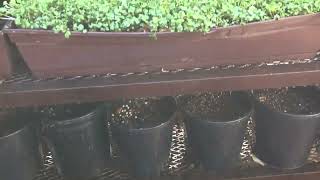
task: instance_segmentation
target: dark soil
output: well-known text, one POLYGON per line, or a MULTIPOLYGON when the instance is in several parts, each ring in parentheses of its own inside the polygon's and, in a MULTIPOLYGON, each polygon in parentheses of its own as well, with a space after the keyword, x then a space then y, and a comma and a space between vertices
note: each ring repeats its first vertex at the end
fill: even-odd
POLYGON ((223 122, 228 121, 235 120, 243 116, 248 113, 248 109, 243 107, 246 107, 246 105, 241 106, 239 102, 234 101, 233 97, 231 92, 207 92, 205 93, 201 93, 187 97, 188 100, 184 102, 186 102, 182 107, 183 110, 191 114, 199 116, 204 120, 208 120, 214 122, 223 122))
POLYGON ((95 108, 99 105, 97 104, 67 104, 65 105, 59 105, 46 107, 40 110, 42 118, 49 120, 61 121, 68 120, 76 118, 81 117, 90 113, 95 110, 95 108))
POLYGON ((167 107, 162 99, 157 97, 149 97, 147 98, 139 98, 117 102, 114 104, 112 116, 112 120, 113 124, 115 124, 126 127, 137 129, 144 128, 148 128, 157 126, 167 121, 169 117, 166 113, 170 111, 168 111, 167 107))
POLYGON ((257 100, 263 104, 277 111, 286 113, 297 114, 303 114, 307 115, 319 113, 320 111, 320 92, 314 88, 309 87, 305 88, 300 87, 298 88, 289 88, 273 89, 269 89, 254 91, 254 95, 257 100))

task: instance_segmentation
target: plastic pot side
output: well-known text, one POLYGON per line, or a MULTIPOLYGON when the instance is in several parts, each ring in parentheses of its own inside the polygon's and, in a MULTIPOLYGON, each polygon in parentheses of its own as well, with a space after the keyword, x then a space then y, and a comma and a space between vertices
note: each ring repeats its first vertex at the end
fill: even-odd
POLYGON ((33 180, 35 176, 39 171, 43 163, 41 155, 40 141, 39 131, 33 123, 29 123, 22 128, 6 136, 0 137, 0 169, 1 179, 8 180, 33 180))
POLYGON ((186 113, 185 114, 187 129, 187 134, 188 140, 191 146, 192 151, 195 157, 198 158, 206 170, 211 171, 217 171, 218 173, 227 170, 237 167, 240 161, 240 154, 248 121, 251 117, 253 113, 253 106, 247 95, 245 95, 246 100, 241 102, 243 106, 247 106, 247 112, 241 117, 237 119, 232 120, 223 122, 214 122, 205 119, 211 119, 211 117, 186 113))
MULTIPOLYGON (((113 136, 118 144, 121 152, 125 159, 128 160, 131 172, 131 174, 137 178, 142 179, 155 179, 159 178, 162 169, 164 165, 167 161, 169 157, 170 150, 172 138, 172 130, 174 122, 176 115, 175 111, 176 107, 174 99, 170 98, 168 106, 173 108, 166 108, 172 111, 171 115, 168 117, 167 121, 157 126, 150 128, 134 129, 130 129, 113 125, 112 128, 112 132, 113 136)), ((163 101, 165 101, 165 97, 163 101)))
POLYGON ((305 164, 315 139, 320 121, 320 113, 311 115, 300 115, 278 112, 275 111, 256 101, 256 111, 255 115, 256 125, 256 141, 255 152, 256 156, 269 165, 277 168, 286 169, 293 169, 301 167, 305 164))
POLYGON ((108 137, 108 133, 106 129, 105 116, 105 107, 100 106, 92 112, 86 115, 77 118, 61 121, 54 121, 48 124, 46 135, 46 141, 50 149, 53 153, 57 168, 59 173, 69 179, 88 179, 97 176, 102 173, 106 166, 110 157, 110 146, 108 137))

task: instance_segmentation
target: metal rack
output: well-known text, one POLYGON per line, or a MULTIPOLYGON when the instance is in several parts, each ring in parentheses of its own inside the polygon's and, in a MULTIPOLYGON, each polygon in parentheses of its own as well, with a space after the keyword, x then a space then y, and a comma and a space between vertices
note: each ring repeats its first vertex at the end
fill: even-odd
POLYGON ((48 79, 40 79, 34 78, 29 74, 16 75, 2 82, 0 86, 0 107, 15 107, 41 105, 69 103, 74 103, 102 101, 119 98, 127 98, 149 96, 172 95, 184 94, 199 91, 206 91, 215 90, 219 91, 230 90, 243 90, 265 88, 273 88, 291 86, 295 86, 316 85, 320 83, 320 58, 319 53, 312 59, 294 60, 278 61, 254 64, 244 64, 220 66, 216 66, 205 68, 180 69, 168 71, 164 70, 156 72, 130 73, 96 75, 65 77, 60 77, 48 79))
MULTIPOLYGON (((202 91, 246 90, 266 88, 274 88, 290 86, 299 86, 316 85, 320 84, 320 53, 317 53, 315 57, 311 59, 301 59, 276 61, 252 64, 219 65, 210 67, 197 67, 186 69, 165 70, 148 72, 130 73, 121 73, 117 74, 109 73, 101 75, 76 76, 70 77, 60 77, 48 79, 38 79, 33 77, 31 73, 13 75, 12 77, 1 82, 0 87, 0 107, 3 108, 37 106, 45 105, 69 103, 79 103, 112 100, 118 98, 129 98, 147 96, 153 96, 185 94, 202 91)), ((175 126, 173 133, 173 144, 171 150, 171 155, 166 168, 165 167, 161 180, 177 180, 184 179, 188 180, 205 179, 209 180, 222 179, 240 179, 265 180, 269 179, 284 180, 294 180, 303 178, 313 180, 319 179, 320 175, 320 155, 318 151, 318 143, 316 143, 310 153, 310 157, 307 164, 302 168, 295 170, 278 170, 263 166, 256 162, 253 157, 252 148, 254 145, 254 134, 253 121, 248 125, 247 135, 243 146, 241 166, 226 174, 217 174, 213 172, 205 172, 193 156, 187 145, 187 139, 183 126, 175 126)), ((116 179, 131 179, 128 174, 126 169, 122 167, 123 162, 121 158, 116 156, 114 160, 102 175, 94 180, 116 179)), ((35 180, 64 180, 58 176, 54 168, 54 161, 48 152, 45 165, 35 180)))

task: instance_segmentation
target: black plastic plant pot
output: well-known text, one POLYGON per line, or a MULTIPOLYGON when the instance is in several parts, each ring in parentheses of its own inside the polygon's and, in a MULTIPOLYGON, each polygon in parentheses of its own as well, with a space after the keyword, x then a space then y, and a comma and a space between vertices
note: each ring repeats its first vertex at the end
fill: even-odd
POLYGON ((237 111, 241 111, 241 114, 234 119, 231 117, 226 118, 219 116, 207 114, 185 112, 185 116, 187 132, 188 141, 192 151, 193 156, 199 160, 206 171, 214 171, 218 173, 222 173, 238 166, 240 161, 240 154, 248 121, 251 117, 253 113, 253 104, 248 95, 245 93, 232 93, 232 94, 228 100, 230 104, 226 107, 231 114, 237 107, 237 111))
POLYGON ((47 128, 45 132, 46 136, 46 141, 49 148, 53 153, 56 166, 59 174, 69 179, 88 179, 100 175, 106 167, 110 156, 110 147, 107 129, 105 104, 99 106, 91 104, 85 104, 81 105, 72 105, 68 107, 73 112, 67 116, 63 106, 60 113, 58 109, 55 110, 59 115, 52 119, 48 119, 45 121, 47 124, 47 128))
POLYGON ((125 157, 121 160, 125 160, 128 162, 131 175, 138 179, 158 179, 163 169, 165 164, 169 158, 170 150, 172 139, 172 130, 176 115, 176 104, 175 100, 171 97, 165 97, 160 100, 163 107, 159 109, 160 112, 165 120, 162 124, 154 127, 142 128, 131 128, 124 126, 112 125, 112 134, 116 141, 119 147, 122 157, 125 157))
POLYGON ((256 145, 254 149, 256 156, 266 164, 276 168, 287 169, 293 169, 301 167, 305 164, 315 139, 320 118, 320 114, 304 115, 284 113, 276 111, 260 103, 256 102, 256 111, 255 115, 256 127, 256 145))
POLYGON ((39 130, 37 124, 37 122, 33 121, 33 117, 26 114, 22 116, 15 114, 8 114, 0 111, 0 173, 1 179, 6 180, 33 180, 35 176, 39 171, 43 163, 42 159, 42 155, 40 145, 40 141, 39 130))

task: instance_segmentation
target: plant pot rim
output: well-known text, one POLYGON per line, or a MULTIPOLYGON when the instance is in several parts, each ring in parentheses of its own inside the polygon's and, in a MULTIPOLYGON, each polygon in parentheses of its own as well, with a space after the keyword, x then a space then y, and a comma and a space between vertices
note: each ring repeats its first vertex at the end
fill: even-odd
POLYGON ((157 129, 168 125, 173 122, 176 116, 177 112, 174 112, 167 121, 162 123, 158 125, 153 127, 143 128, 129 128, 119 127, 122 129, 128 129, 129 132, 134 132, 132 133, 136 132, 151 131, 155 129, 157 129))
MULTIPOLYGON (((226 121, 211 121, 204 119, 200 120, 203 122, 206 122, 208 124, 222 124, 220 125, 227 124, 232 124, 238 122, 240 122, 246 119, 251 117, 253 115, 254 111, 254 107, 251 102, 250 105, 251 103, 250 108, 250 110, 244 114, 244 115, 239 118, 226 121)), ((194 113, 190 113, 185 111, 186 114, 190 117, 192 118, 190 119, 195 119, 192 117, 207 117, 204 115, 199 114, 197 115, 194 113)))
MULTIPOLYGON (((312 114, 298 114, 283 112, 275 110, 271 108, 256 100, 256 104, 257 103, 261 106, 265 108, 274 113, 280 114, 284 116, 293 117, 295 117, 299 119, 303 117, 306 118, 320 117, 320 112, 312 114)), ((300 119, 303 120, 305 119, 300 119)))
MULTIPOLYGON (((254 26, 262 24, 266 24, 283 21, 309 17, 315 16, 319 16, 320 18, 320 13, 310 13, 312 14, 297 15, 285 17, 278 19, 273 19, 265 20, 254 22, 249 22, 243 25, 240 24, 227 26, 228 27, 216 27, 212 28, 209 32, 202 32, 198 31, 192 32, 185 31, 187 32, 130 32, 122 31, 118 32, 114 31, 111 32, 107 31, 106 32, 102 31, 90 31, 86 33, 76 31, 72 31, 71 33, 71 37, 74 36, 108 36, 115 37, 119 36, 138 37, 151 37, 155 34, 158 36, 174 35, 185 34, 200 34, 207 35, 205 34, 215 33, 216 31, 232 29, 237 28, 247 27, 254 26)), ((48 34, 63 35, 63 33, 59 32, 60 33, 56 33, 52 30, 40 29, 29 29, 15 28, 17 29, 11 28, 6 28, 2 30, 5 33, 10 33, 25 34, 23 33, 32 34, 48 34)))
POLYGON ((19 129, 18 129, 11 133, 7 135, 3 136, 0 137, 0 141, 5 140, 22 132, 23 131, 27 130, 29 127, 30 126, 31 126, 33 122, 32 121, 28 121, 30 122, 25 123, 23 127, 19 129))
POLYGON ((53 121, 51 122, 49 122, 49 127, 54 126, 61 126, 61 127, 72 124, 77 123, 79 123, 87 121, 98 114, 101 109, 102 108, 106 105, 104 104, 99 104, 92 107, 92 108, 89 113, 88 113, 84 115, 80 116, 69 119, 61 120, 53 119, 53 121))
MULTIPOLYGON (((249 95, 243 92, 241 92, 239 93, 245 95, 248 101, 249 107, 247 112, 245 113, 240 117, 239 118, 226 121, 211 121, 204 119, 200 120, 209 124, 229 124, 237 122, 240 122, 248 118, 253 115, 255 108, 254 104, 249 95)), ((184 110, 183 111, 183 112, 193 119, 193 117, 209 117, 205 115, 202 115, 202 113, 191 113, 184 110)))
POLYGON ((170 96, 165 96, 160 100, 166 100, 163 98, 169 98, 173 100, 174 104, 173 103, 174 107, 174 111, 173 112, 166 121, 156 126, 145 128, 132 128, 122 127, 118 125, 111 125, 114 126, 119 127, 119 129, 125 129, 129 131, 130 132, 138 132, 149 131, 160 128, 164 126, 166 126, 171 123, 175 121, 174 120, 176 117, 178 113, 177 108, 177 104, 176 99, 170 96))

